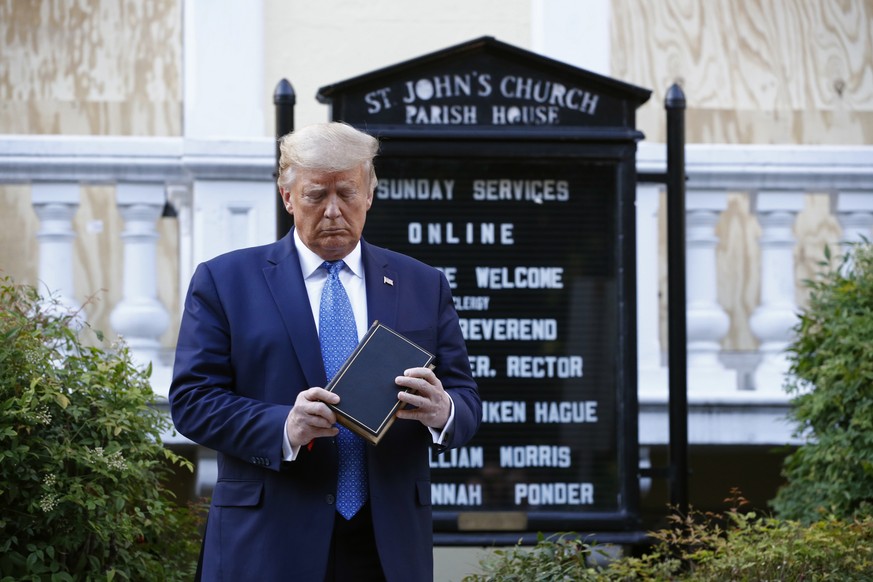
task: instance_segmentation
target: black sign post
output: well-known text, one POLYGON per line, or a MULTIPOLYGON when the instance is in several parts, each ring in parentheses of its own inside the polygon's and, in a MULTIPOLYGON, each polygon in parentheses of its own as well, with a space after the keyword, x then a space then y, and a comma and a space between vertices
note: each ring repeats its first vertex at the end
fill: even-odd
MULTIPOLYGON (((276 173, 273 178, 278 179, 278 170, 280 155, 280 147, 279 140, 284 136, 294 130, 294 108, 296 101, 296 97, 293 87, 287 79, 282 79, 275 88, 273 98, 275 108, 276 130, 276 173)), ((276 212, 276 240, 286 235, 293 224, 293 217, 287 212, 280 192, 277 185, 276 212)))
POLYGON ((688 481, 689 471, 688 456, 687 349, 687 326, 685 244, 685 129, 684 125, 685 97, 681 87, 675 84, 668 91, 665 100, 667 115, 667 237, 668 265, 668 334, 669 346, 668 357, 669 379, 669 476, 670 504, 682 515, 688 515, 688 481))
POLYGON ((484 405, 483 427, 467 447, 431 457, 435 534, 439 544, 479 544, 533 542, 539 532, 576 532, 596 535, 602 542, 633 543, 640 540, 638 472, 635 235, 636 144, 643 136, 635 127, 635 110, 650 97, 650 91, 594 74, 485 37, 319 89, 318 99, 332 106, 332 116, 378 136, 382 145, 377 162, 378 188, 363 236, 372 243, 409 254, 443 270, 450 284, 484 405))

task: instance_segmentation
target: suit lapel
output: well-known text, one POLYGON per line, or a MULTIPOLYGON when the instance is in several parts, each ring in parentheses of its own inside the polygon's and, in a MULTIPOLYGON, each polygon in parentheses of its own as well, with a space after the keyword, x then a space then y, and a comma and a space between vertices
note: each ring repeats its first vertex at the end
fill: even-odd
POLYGON ((368 312, 369 320, 368 325, 377 320, 389 327, 395 328, 397 319, 399 289, 403 282, 398 279, 397 272, 390 268, 383 252, 377 247, 373 247, 362 240, 362 257, 364 265, 368 312))
POLYGON ((318 337, 297 253, 293 248, 293 230, 276 244, 268 257, 268 265, 263 271, 266 281, 281 317, 309 386, 325 386, 326 380, 318 337))
MULTIPOLYGON (((309 386, 324 386, 326 382, 319 342, 297 253, 293 247, 293 231, 275 244, 267 258, 269 265, 263 269, 264 276, 309 386)), ((403 283, 398 278, 396 271, 390 268, 384 255, 378 247, 372 247, 362 240, 362 259, 364 264, 369 324, 377 320, 390 327, 396 327, 399 289, 403 283)))

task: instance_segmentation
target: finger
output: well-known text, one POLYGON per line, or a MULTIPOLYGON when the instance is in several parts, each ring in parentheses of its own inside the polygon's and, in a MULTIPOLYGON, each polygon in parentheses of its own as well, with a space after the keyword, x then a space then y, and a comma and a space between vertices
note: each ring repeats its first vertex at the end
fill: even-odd
POLYGON ((321 401, 310 401, 304 397, 297 400, 291 411, 291 420, 296 424, 302 428, 310 426, 318 428, 323 428, 331 426, 336 422, 336 416, 333 410, 321 401))
POLYGON ((340 398, 337 394, 320 387, 312 387, 300 393, 300 396, 311 402, 324 402, 335 405, 339 402, 340 398))
POLYGON ((425 367, 414 367, 416 368, 411 368, 404 371, 404 376, 420 378, 434 384, 438 381, 434 372, 431 368, 425 367))
POLYGON ((315 438, 328 437, 333 437, 337 435, 339 431, 338 427, 333 426, 325 429, 316 429, 311 432, 310 440, 315 438))
POLYGON ((316 414, 310 414, 302 417, 300 425, 304 430, 318 430, 330 428, 335 424, 335 420, 330 419, 325 416, 323 416, 316 414))
POLYGON ((319 427, 329 427, 334 425, 337 421, 335 412, 324 403, 320 403, 315 406, 313 411, 310 416, 310 419, 319 427))
POLYGON ((300 415, 290 420, 288 427, 288 438, 292 445, 298 446, 309 442, 316 438, 337 436, 338 430, 335 426, 320 418, 306 415, 300 415))
POLYGON ((417 420, 428 414, 427 407, 418 405, 413 403, 408 403, 409 406, 399 408, 396 414, 398 418, 413 419, 417 420))
POLYGON ((407 420, 415 420, 420 422, 427 426, 437 428, 441 428, 445 426, 446 418, 436 407, 426 410, 421 408, 411 409, 402 409, 397 412, 397 418, 407 420))
POLYGON ((416 394, 411 392, 404 392, 402 391, 398 393, 398 400, 408 405, 412 406, 416 408, 422 408, 420 407, 427 404, 427 400, 416 394))
POLYGON ((410 389, 418 393, 426 395, 437 389, 435 385, 431 383, 426 379, 415 376, 409 376, 406 375, 402 376, 395 377, 395 383, 400 386, 410 389))

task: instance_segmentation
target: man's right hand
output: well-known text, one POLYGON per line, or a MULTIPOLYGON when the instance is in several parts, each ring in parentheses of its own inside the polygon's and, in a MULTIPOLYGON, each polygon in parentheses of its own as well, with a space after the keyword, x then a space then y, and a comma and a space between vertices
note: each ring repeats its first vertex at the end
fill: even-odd
POLYGON ((286 424, 287 434, 290 444, 295 447, 306 445, 315 438, 336 436, 339 430, 334 426, 336 422, 336 415, 325 403, 336 404, 341 400, 338 395, 319 387, 313 387, 299 393, 294 405, 289 414, 286 424))

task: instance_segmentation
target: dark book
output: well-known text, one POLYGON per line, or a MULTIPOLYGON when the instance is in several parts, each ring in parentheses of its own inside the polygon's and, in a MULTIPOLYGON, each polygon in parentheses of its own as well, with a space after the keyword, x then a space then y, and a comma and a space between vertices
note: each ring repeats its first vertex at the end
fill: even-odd
POLYGON ((375 321, 336 375, 325 388, 340 395, 341 401, 338 406, 329 405, 337 414, 338 422, 373 444, 378 444, 395 419, 395 414, 402 404, 397 398, 398 392, 404 389, 395 383, 395 378, 403 374, 406 369, 416 367, 431 367, 435 356, 399 333, 380 323, 375 321))

